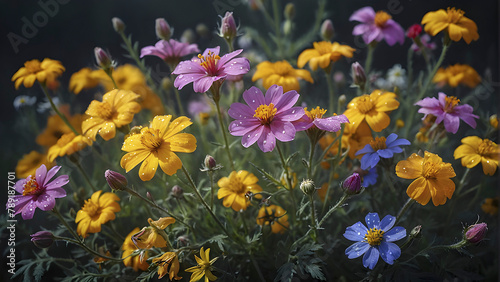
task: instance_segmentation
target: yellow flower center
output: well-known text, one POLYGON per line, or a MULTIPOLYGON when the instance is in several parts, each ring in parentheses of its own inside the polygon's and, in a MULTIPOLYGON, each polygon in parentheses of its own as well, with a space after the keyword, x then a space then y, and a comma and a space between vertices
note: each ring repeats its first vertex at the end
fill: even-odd
POLYGON ((358 109, 360 113, 365 114, 369 112, 374 106, 374 104, 370 96, 365 94, 359 98, 356 104, 356 108, 358 109))
POLYGON ((104 119, 105 120, 112 120, 117 114, 116 110, 110 104, 106 102, 102 102, 97 104, 96 105, 96 109, 100 117, 104 119))
POLYGON ((207 55, 208 56, 204 56, 200 54, 199 53, 198 57, 201 61, 200 65, 204 68, 205 68, 207 74, 210 75, 216 75, 217 71, 216 65, 220 57, 214 53, 210 51, 209 51, 207 55))
POLYGON ((29 180, 26 183, 23 187, 23 196, 35 195, 39 195, 43 190, 37 182, 35 177, 34 177, 29 180))
POLYGON ((164 140, 160 137, 160 133, 158 129, 156 129, 148 128, 143 134, 142 132, 141 141, 141 142, 144 146, 152 151, 155 151, 163 144, 164 140))
POLYGON ((384 137, 375 137, 375 139, 370 141, 370 145, 373 149, 375 151, 388 148, 387 147, 386 144, 386 138, 384 137))
POLYGON ((40 61, 35 59, 36 60, 26 61, 24 65, 28 72, 32 73, 36 73, 40 71, 42 71, 41 64, 41 62, 40 61))
POLYGON ((73 132, 68 133, 64 134, 58 139, 57 144, 57 146, 62 147, 63 147, 71 142, 76 136, 73 132))
POLYGON ((317 107, 312 109, 309 111, 308 112, 307 108, 308 107, 304 108, 306 114, 310 119, 315 120, 313 119, 318 119, 322 118, 322 116, 328 111, 324 109, 323 109, 318 106, 317 107))
POLYGON ((100 215, 100 207, 96 204, 90 199, 86 200, 82 209, 82 210, 88 214, 88 216, 92 218, 96 216, 100 215))
POLYGON ((457 97, 451 96, 447 96, 445 99, 445 104, 444 111, 448 113, 452 112, 455 106, 459 104, 460 102, 460 101, 457 97))
POLYGON ((277 111, 276 107, 275 109, 273 103, 268 104, 270 105, 260 105, 255 111, 254 117, 258 118, 263 125, 266 124, 270 124, 270 123, 273 119, 277 111))
POLYGON ((450 23, 456 24, 462 17, 463 16, 465 12, 459 9, 451 8, 448 7, 447 11, 448 21, 450 23))
POLYGON ((371 246, 375 246, 380 245, 383 239, 383 235, 385 232, 379 229, 375 228, 371 228, 367 233, 364 238, 365 241, 371 246))
POLYGON ((439 171, 440 167, 438 164, 430 162, 424 162, 423 167, 422 174, 424 178, 429 179, 435 179, 439 171))
POLYGON ((497 145, 493 142, 491 140, 485 139, 484 139, 477 149, 477 153, 482 156, 485 156, 494 153, 496 150, 497 145))
POLYGON ((229 180, 230 181, 229 188, 232 190, 236 193, 243 193, 246 191, 245 187, 241 181, 237 178, 236 177, 229 180))
POLYGON ((315 51, 316 50, 321 55, 328 54, 332 53, 332 45, 330 42, 324 41, 320 41, 322 42, 315 42, 313 43, 315 51))
POLYGON ((390 15, 383 11, 379 11, 375 14, 374 23, 379 27, 384 27, 384 26, 388 20, 392 18, 390 15))
POLYGON ((275 73, 281 76, 285 76, 289 75, 289 72, 294 69, 293 68, 288 62, 284 61, 281 61, 274 63, 273 66, 275 73))

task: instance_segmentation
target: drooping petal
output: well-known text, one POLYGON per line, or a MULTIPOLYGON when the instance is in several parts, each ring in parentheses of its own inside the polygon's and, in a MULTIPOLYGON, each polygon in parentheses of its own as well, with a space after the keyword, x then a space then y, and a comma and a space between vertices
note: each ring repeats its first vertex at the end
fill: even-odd
POLYGON ((148 155, 148 156, 142 163, 142 164, 139 170, 139 176, 142 181, 147 181, 151 180, 154 176, 156 172, 158 165, 158 158, 154 155, 156 154, 152 153, 148 155))
POLYGON ((379 258, 379 250, 376 248, 372 247, 367 250, 363 257, 363 266, 370 269, 373 269, 377 263, 379 258))

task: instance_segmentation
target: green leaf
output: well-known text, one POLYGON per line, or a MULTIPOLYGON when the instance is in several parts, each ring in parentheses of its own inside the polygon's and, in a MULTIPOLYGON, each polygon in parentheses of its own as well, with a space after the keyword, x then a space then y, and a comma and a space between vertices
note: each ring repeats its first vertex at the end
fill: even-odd
POLYGON ((270 181, 277 186, 279 186, 283 187, 283 186, 280 181, 279 181, 269 173, 265 171, 256 165, 250 162, 250 164, 256 168, 264 177, 265 178, 270 181))

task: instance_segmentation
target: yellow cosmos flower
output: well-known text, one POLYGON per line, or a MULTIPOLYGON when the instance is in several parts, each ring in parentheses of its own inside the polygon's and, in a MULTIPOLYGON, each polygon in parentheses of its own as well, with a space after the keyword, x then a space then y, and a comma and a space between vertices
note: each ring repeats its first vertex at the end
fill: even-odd
POLYGON ((498 214, 499 202, 499 197, 494 197, 496 198, 486 198, 484 202, 481 207, 481 208, 483 211, 484 212, 491 215, 495 215, 498 214))
POLYGON ((69 88, 73 93, 78 94, 84 89, 92 88, 97 87, 100 81, 101 77, 97 72, 89 68, 83 68, 71 76, 69 84, 69 88))
POLYGON ((205 282, 214 281, 218 278, 212 274, 212 265, 218 258, 218 257, 211 259, 209 258, 210 248, 205 251, 203 247, 200 250, 200 257, 195 255, 195 258, 198 264, 197 265, 184 270, 187 272, 193 272, 190 278, 190 282, 197 281, 201 279, 205 276, 205 282))
POLYGON ((351 58, 355 49, 347 45, 342 45, 337 42, 332 42, 323 41, 319 42, 313 42, 314 49, 305 49, 298 57, 297 66, 302 69, 309 61, 309 66, 314 72, 318 67, 325 69, 329 67, 331 62, 335 62, 344 57, 351 58))
MULTIPOLYGON (((341 141, 342 143, 341 148, 342 150, 349 149, 348 154, 349 158, 354 159, 361 159, 362 155, 356 156, 355 153, 361 149, 373 139, 372 131, 365 120, 355 130, 353 130, 354 126, 351 124, 345 124, 344 130, 341 141)), ((319 140, 320 147, 324 150, 331 144, 340 133, 338 131, 335 135, 327 134, 319 140)), ((334 145, 330 146, 328 152, 325 156, 325 158, 329 158, 336 157, 338 152, 338 140, 334 145)), ((329 169, 329 164, 325 162, 320 163, 325 169, 329 169)))
POLYGON ((441 86, 446 84, 452 87, 456 87, 460 84, 464 84, 471 88, 475 87, 481 82, 481 78, 479 75, 471 66, 463 64, 456 64, 445 68, 439 68, 434 77, 433 82, 441 86))
POLYGON ((288 216, 285 210, 279 206, 275 205, 268 206, 262 206, 259 211, 256 221, 258 225, 270 225, 272 233, 278 233, 282 234, 288 229, 289 225, 288 220, 288 216))
POLYGON ((433 36, 444 30, 448 33, 451 40, 458 41, 463 37, 468 45, 473 40, 478 40, 479 36, 477 32, 477 26, 475 22, 464 16, 464 11, 453 8, 448 8, 446 11, 443 9, 426 13, 422 19, 421 24, 426 26, 424 28, 426 32, 433 36))
POLYGON ((21 160, 18 161, 16 168, 16 177, 20 179, 26 178, 30 175, 35 175, 36 169, 40 167, 43 163, 46 167, 48 171, 52 167, 56 164, 47 160, 47 154, 42 154, 36 151, 31 151, 30 153, 23 156, 21 160))
POLYGON ((137 233, 133 235, 132 239, 135 245, 141 249, 149 249, 155 247, 159 248, 166 247, 167 244, 164 238, 160 233, 170 224, 175 223, 175 219, 171 217, 165 217, 155 221, 150 218, 148 219, 149 227, 145 227, 137 233))
POLYGON ((172 279, 179 280, 183 278, 178 276, 178 274, 180 267, 180 266, 177 255, 175 252, 167 252, 162 255, 162 256, 155 258, 154 258, 152 262, 157 264, 158 266, 158 271, 159 279, 163 278, 168 272, 170 281, 174 280, 172 279))
POLYGON ((263 87, 266 89, 275 84, 283 87, 283 91, 286 92, 292 90, 300 91, 300 87, 298 79, 303 79, 311 83, 314 82, 308 70, 302 70, 294 69, 287 61, 283 60, 278 62, 272 63, 268 61, 265 61, 257 65, 257 69, 252 78, 252 81, 256 81, 263 78, 263 87))
POLYGON ((224 198, 223 203, 224 207, 232 207, 232 209, 236 211, 245 210, 250 204, 250 200, 246 197, 246 193, 250 192, 254 193, 261 192, 262 190, 261 186, 257 184, 258 178, 253 174, 249 172, 244 170, 237 171, 239 172, 233 171, 230 173, 229 177, 222 177, 217 183, 220 188, 217 195, 219 200, 220 199, 224 198))
POLYGON ((179 133, 193 123, 189 118, 182 116, 170 122, 172 115, 156 116, 149 127, 145 127, 140 130, 140 133, 131 135, 126 139, 122 147, 122 151, 129 152, 123 156, 120 163, 121 167, 128 172, 140 163, 143 162, 139 170, 139 175, 142 181, 150 181, 154 176, 158 166, 159 165, 163 172, 170 176, 176 173, 182 166, 182 161, 174 152, 190 153, 195 151, 196 147, 196 139, 192 134, 184 133, 179 133))
POLYGON ((500 152, 499 148, 497 144, 488 139, 482 139, 476 136, 471 136, 461 139, 462 145, 458 146, 454 152, 454 158, 457 159, 461 158, 462 166, 469 168, 473 168, 480 163, 482 164, 483 171, 485 175, 493 175, 496 171, 499 162, 500 156, 500 152))
POLYGON ((374 132, 379 132, 386 128, 390 123, 390 119, 387 113, 396 109, 399 107, 399 103, 396 99, 396 94, 391 92, 384 92, 381 90, 374 90, 370 95, 366 94, 355 98, 350 101, 344 114, 349 120, 351 125, 353 126, 352 130, 356 131, 358 126, 365 120, 374 132))
MULTIPOLYGON (((39 134, 36 138, 36 143, 42 146, 50 147, 56 144, 58 141, 64 134, 73 132, 66 124, 59 115, 55 114, 56 115, 49 116, 46 127, 43 132, 39 134)), ((81 134, 81 127, 82 121, 87 117, 84 115, 78 115, 70 116, 66 115, 67 118, 71 125, 81 134)))
POLYGON ((124 265, 128 267, 132 267, 136 271, 140 270, 144 271, 148 269, 149 265, 146 261, 148 257, 147 252, 145 252, 142 258, 142 260, 140 255, 135 256, 131 256, 132 253, 138 249, 131 239, 133 235, 141 230, 137 227, 131 231, 126 237, 122 246, 123 254, 122 252, 122 257, 124 265))
POLYGON ((45 58, 42 62, 36 59, 29 61, 25 62, 24 67, 21 68, 12 76, 11 81, 15 81, 15 87, 17 90, 22 83, 27 88, 32 87, 35 81, 37 81, 40 83, 52 82, 53 81, 64 72, 65 69, 62 65, 60 61, 45 58))
POLYGON ((49 148, 47 158, 49 162, 53 162, 57 157, 61 157, 67 155, 71 155, 83 149, 88 146, 91 146, 93 142, 89 138, 82 135, 76 135, 72 132, 62 135, 56 144, 49 148))
POLYGON ((84 238, 88 237, 88 233, 97 233, 101 231, 101 225, 111 220, 115 220, 115 213, 121 211, 120 205, 116 202, 120 200, 116 194, 108 192, 101 195, 102 189, 92 194, 90 199, 86 200, 84 206, 78 211, 75 219, 75 223, 78 223, 77 229, 77 233, 84 238))
POLYGON ((414 153, 406 160, 399 161, 396 167, 396 175, 405 179, 416 179, 411 183, 407 189, 407 195, 422 205, 426 205, 432 196, 432 203, 436 206, 445 204, 447 198, 450 200, 455 190, 455 184, 450 178, 455 177, 456 175, 450 163, 444 163, 439 156, 426 151, 424 158, 414 153))
POLYGON ((114 89, 107 93, 103 97, 102 102, 95 100, 92 101, 85 113, 89 116, 82 124, 83 134, 95 141, 97 132, 103 139, 107 141, 116 136, 116 127, 121 127, 128 124, 133 121, 134 114, 140 111, 140 106, 136 101, 140 96, 131 91, 114 89))

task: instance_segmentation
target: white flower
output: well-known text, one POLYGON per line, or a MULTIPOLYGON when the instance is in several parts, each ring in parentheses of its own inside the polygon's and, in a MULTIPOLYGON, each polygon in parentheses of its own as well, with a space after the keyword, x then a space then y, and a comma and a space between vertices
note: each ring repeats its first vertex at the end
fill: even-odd
POLYGON ((36 97, 32 97, 24 95, 20 95, 16 97, 13 104, 16 109, 17 110, 18 110, 23 107, 27 106, 31 106, 35 104, 36 102, 36 97))
MULTIPOLYGON (((39 103, 37 109, 37 110, 39 113, 43 113, 49 110, 53 110, 52 109, 51 105, 47 98, 44 98, 43 102, 39 103)), ((53 97, 52 100, 56 107, 59 107, 60 103, 60 101, 58 97, 53 97)))
POLYGON ((396 63, 387 73, 387 82, 393 87, 404 88, 406 85, 406 70, 401 67, 401 65, 397 64, 396 63))

